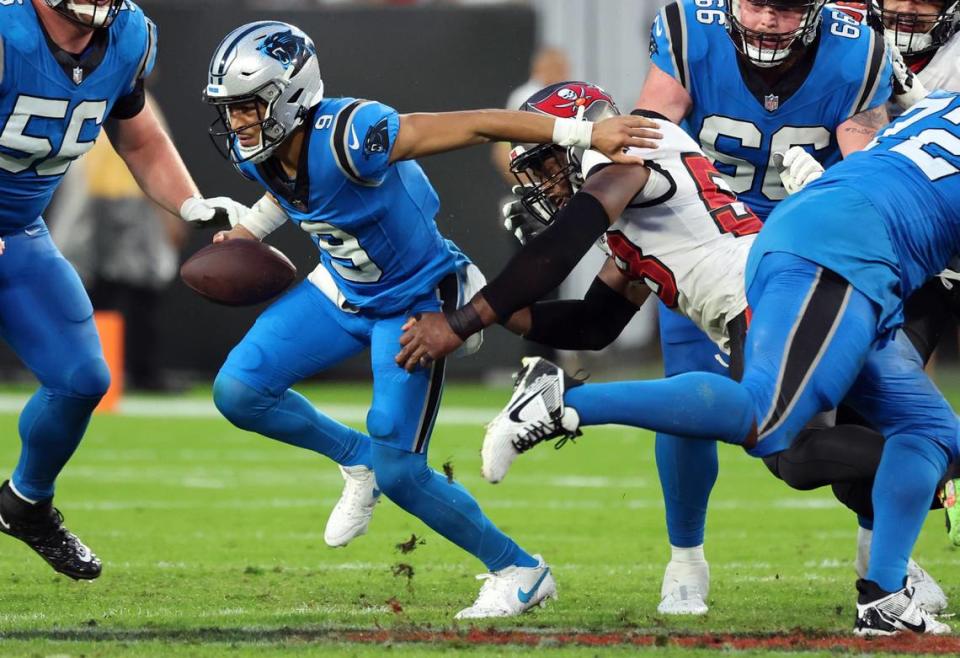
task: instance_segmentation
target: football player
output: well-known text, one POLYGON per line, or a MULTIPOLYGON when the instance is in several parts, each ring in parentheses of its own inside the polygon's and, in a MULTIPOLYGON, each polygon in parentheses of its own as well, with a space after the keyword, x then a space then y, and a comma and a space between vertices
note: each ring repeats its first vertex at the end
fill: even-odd
POLYGON ((896 46, 905 63, 916 75, 923 87, 930 90, 936 89, 955 90, 960 89, 960 39, 957 35, 957 29, 960 22, 960 3, 956 0, 870 0, 869 12, 883 28, 887 36, 896 46))
POLYGON ((204 200, 153 112, 144 103, 143 81, 155 64, 158 30, 133 2, 118 0, 14 0, 0 3, 0 235, 6 247, 0 260, 0 334, 41 384, 24 408, 18 421, 23 450, 12 476, 0 486, 0 531, 26 543, 57 571, 76 579, 95 579, 101 572, 101 562, 63 523, 63 517, 52 504, 55 480, 82 438, 92 412, 109 386, 110 378, 93 321, 93 308, 75 271, 54 246, 41 214, 71 162, 89 150, 104 126, 114 146, 150 199, 188 221, 235 219, 245 208, 227 198, 204 200))
POLYGON ((483 562, 489 572, 474 604, 456 614, 461 619, 517 615, 557 594, 549 566, 538 556, 529 554, 492 524, 465 488, 429 468, 426 455, 444 380, 444 360, 438 360, 407 374, 392 361, 395 346, 407 314, 461 304, 464 288, 483 279, 456 246, 441 237, 434 221, 440 202, 415 158, 497 139, 593 146, 623 162, 637 159, 620 151, 631 144, 654 144, 640 137, 659 135, 642 128, 656 125, 645 119, 616 117, 597 124, 498 110, 439 114, 404 114, 378 102, 349 98, 325 98, 314 43, 293 25, 267 20, 240 27, 226 36, 212 57, 205 98, 220 114, 214 134, 223 139, 223 150, 243 175, 261 184, 267 193, 232 231, 218 234, 215 239, 261 239, 289 219, 306 232, 319 249, 321 264, 301 284, 269 307, 227 358, 214 383, 214 400, 221 413, 238 427, 327 455, 341 466, 346 485, 324 534, 328 544, 338 546, 365 532, 381 491, 398 505, 483 562), (373 400, 365 435, 323 414, 290 386, 368 348, 373 370, 373 400))
MULTIPOLYGON (((650 43, 652 64, 636 106, 656 111, 683 125, 715 163, 734 191, 763 220, 786 195, 847 155, 864 147, 888 120, 885 104, 891 95, 891 64, 880 35, 822 0, 678 0, 664 7, 653 23, 650 43), (786 167, 782 180, 776 166, 782 153, 786 167)), ((710 575, 703 548, 708 499, 719 469, 715 444, 663 435, 656 442, 656 460, 664 497, 671 558, 664 575, 659 612, 669 614, 705 614, 710 575)), ((666 376, 701 370, 722 374, 727 371, 713 343, 688 321, 660 306, 660 336, 666 376)))
MULTIPOLYGON (((742 445, 752 456, 764 457, 785 450, 816 413, 834 408, 842 399, 887 438, 873 487, 874 533, 867 572, 858 582, 857 635, 885 635, 901 632, 944 633, 950 629, 919 606, 907 576, 908 557, 941 476, 960 452, 957 416, 923 372, 914 348, 895 334, 903 324, 904 300, 945 267, 960 247, 960 218, 955 201, 960 191, 960 93, 934 92, 885 129, 872 146, 830 169, 803 191, 780 204, 756 239, 746 265, 747 296, 752 313, 742 384, 712 373, 687 373, 657 381, 566 386, 562 371, 552 365, 520 381, 511 405, 489 428, 485 441, 515 452, 512 442, 525 438, 567 435, 586 425, 617 423, 742 445), (520 418, 517 399, 528 412, 520 418), (862 180, 876 183, 864 191, 862 180)), ((455 319, 496 318, 482 292, 472 303, 472 311, 458 311, 455 319)), ((564 221, 572 202, 559 212, 555 226, 564 221)), ((528 301, 514 291, 513 301, 528 301)))

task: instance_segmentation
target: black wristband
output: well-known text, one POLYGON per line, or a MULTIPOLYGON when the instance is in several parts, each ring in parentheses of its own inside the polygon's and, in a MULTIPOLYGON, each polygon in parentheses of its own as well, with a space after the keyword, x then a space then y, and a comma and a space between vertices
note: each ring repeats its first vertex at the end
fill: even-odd
POLYGON ((444 311, 444 314, 451 329, 460 339, 464 341, 484 328, 484 324, 472 302, 468 302, 466 305, 453 311, 444 311))

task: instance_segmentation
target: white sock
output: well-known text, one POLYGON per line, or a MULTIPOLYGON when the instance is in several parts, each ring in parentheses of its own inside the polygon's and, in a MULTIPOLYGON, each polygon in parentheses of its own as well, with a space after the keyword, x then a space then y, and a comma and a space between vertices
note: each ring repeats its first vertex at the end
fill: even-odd
POLYGON ((671 545, 671 562, 704 562, 705 560, 703 544, 697 546, 682 548, 671 545))
POLYGON ((859 527, 857 537, 857 553, 855 563, 855 569, 859 578, 866 578, 869 565, 873 531, 859 527))

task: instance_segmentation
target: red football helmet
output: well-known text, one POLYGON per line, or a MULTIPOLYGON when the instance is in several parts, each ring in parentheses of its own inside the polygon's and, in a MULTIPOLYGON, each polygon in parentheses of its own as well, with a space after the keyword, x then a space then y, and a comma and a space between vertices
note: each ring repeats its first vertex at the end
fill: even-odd
MULTIPOLYGON (((561 147, 551 144, 515 144, 511 156, 511 171, 526 192, 520 197, 524 207, 535 217, 547 225, 559 209, 582 184, 581 166, 582 148, 572 147, 561 147)), ((611 96, 598 86, 586 82, 569 81, 551 85, 536 92, 521 106, 520 111, 539 113, 561 118, 595 122, 620 114, 611 96)))

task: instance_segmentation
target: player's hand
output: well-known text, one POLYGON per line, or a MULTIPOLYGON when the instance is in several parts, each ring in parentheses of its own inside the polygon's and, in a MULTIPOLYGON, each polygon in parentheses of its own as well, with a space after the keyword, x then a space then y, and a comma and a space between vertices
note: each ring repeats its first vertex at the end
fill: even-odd
POLYGON ((885 40, 888 47, 893 68, 893 100, 901 109, 906 110, 928 95, 928 91, 916 75, 905 62, 892 36, 885 34, 885 40))
POLYGON ((789 195, 794 194, 802 189, 808 184, 821 177, 824 171, 823 167, 816 159, 800 146, 793 146, 784 154, 774 154, 774 162, 777 167, 780 177, 786 190, 789 195))
POLYGON ((657 149, 659 141, 663 136, 657 123, 647 118, 633 115, 610 117, 594 124, 591 137, 591 148, 602 153, 617 163, 628 163, 643 164, 643 159, 636 156, 627 154, 623 151, 631 147, 650 149, 657 149))
POLYGON ((189 197, 180 207, 180 218, 201 228, 231 228, 235 226, 243 215, 251 211, 248 207, 228 197, 216 197, 208 199, 197 197, 189 197))
POLYGON ((401 350, 395 358, 396 363, 409 372, 413 372, 417 367, 429 367, 433 362, 446 356, 460 347, 464 343, 453 331, 443 313, 435 312, 419 313, 408 319, 402 328, 404 333, 400 337, 401 350))
POLYGON ((512 192, 517 198, 510 202, 503 205, 501 211, 504 227, 515 236, 522 246, 546 228, 545 224, 527 210, 520 199, 525 190, 525 186, 517 185, 512 188, 512 192))
POLYGON ((241 225, 238 225, 229 230, 220 231, 215 234, 212 240, 213 243, 217 243, 229 240, 238 239, 258 240, 258 238, 250 231, 245 227, 241 225))

